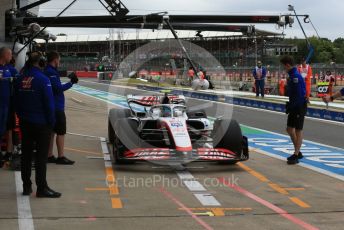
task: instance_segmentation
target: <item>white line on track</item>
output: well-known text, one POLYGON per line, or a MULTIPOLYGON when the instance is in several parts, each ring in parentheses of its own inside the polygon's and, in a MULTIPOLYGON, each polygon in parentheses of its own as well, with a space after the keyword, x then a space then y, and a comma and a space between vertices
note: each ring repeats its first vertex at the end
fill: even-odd
POLYGON ((76 133, 68 132, 66 133, 69 135, 78 136, 92 138, 98 139, 103 137, 89 135, 76 133))
POLYGON ((105 165, 105 167, 112 167, 111 159, 109 150, 107 145, 106 138, 102 137, 100 138, 102 151, 104 157, 105 165))
MULTIPOLYGON (((260 131, 268 133, 275 135, 277 135, 289 138, 289 136, 287 135, 274 132, 258 128, 246 125, 243 126, 254 129, 260 131)), ((337 147, 332 146, 320 143, 314 142, 315 141, 303 140, 309 143, 316 144, 314 145, 319 145, 325 147, 333 148, 341 151, 344 151, 344 149, 337 147)))
POLYGON ((196 179, 190 172, 185 169, 181 170, 176 170, 176 172, 178 176, 182 182, 195 197, 203 206, 221 206, 220 202, 211 194, 207 191, 205 187, 199 182, 196 179))
MULTIPOLYGON (((325 175, 338 179, 342 181, 344 181, 344 176, 339 175, 317 167, 315 167, 311 165, 304 163, 301 162, 297 165, 311 170, 312 170, 325 175)), ((259 149, 255 149, 254 151, 261 154, 277 159, 284 161, 286 161, 286 159, 284 157, 273 154, 259 149)))
POLYGON ((23 196, 22 193, 22 185, 21 172, 17 171, 16 170, 15 175, 16 193, 17 199, 18 219, 19 230, 34 230, 33 218, 32 215, 30 203, 30 196, 23 196))

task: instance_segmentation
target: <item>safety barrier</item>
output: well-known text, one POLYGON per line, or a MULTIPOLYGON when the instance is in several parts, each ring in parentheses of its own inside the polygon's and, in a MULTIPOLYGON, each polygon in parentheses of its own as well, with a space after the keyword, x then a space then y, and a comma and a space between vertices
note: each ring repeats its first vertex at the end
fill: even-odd
POLYGON ((76 71, 76 75, 80 78, 97 78, 97 71, 76 71))
MULTIPOLYGON (((224 96, 220 95, 213 94, 200 92, 194 91, 183 90, 175 89, 171 89, 171 92, 172 94, 183 95, 187 97, 201 99, 213 101, 220 101, 220 98, 224 98, 224 96)), ((164 89, 166 89, 161 87, 157 87, 142 85, 137 85, 137 88, 140 89, 151 91, 159 91, 164 89)))
MULTIPOLYGON (((234 97, 215 94, 206 93, 199 91, 193 91, 177 89, 172 89, 171 92, 173 94, 183 95, 187 97, 207 100, 214 101, 219 101, 231 104, 238 105, 267 110, 281 112, 285 112, 285 104, 283 103, 264 101, 260 100, 250 99, 239 97, 234 97)), ((307 116, 327 120, 337 121, 340 122, 344 122, 344 112, 310 107, 307 111, 307 116)), ((137 85, 137 88, 150 91, 160 91, 166 88, 141 85, 137 85)))

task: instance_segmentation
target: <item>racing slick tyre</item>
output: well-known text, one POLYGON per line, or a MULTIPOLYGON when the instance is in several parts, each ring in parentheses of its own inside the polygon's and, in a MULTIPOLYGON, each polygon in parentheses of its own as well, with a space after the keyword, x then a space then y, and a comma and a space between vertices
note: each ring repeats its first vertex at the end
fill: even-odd
POLYGON ((126 160, 124 154, 127 151, 131 149, 138 148, 140 145, 140 141, 137 128, 138 128, 138 123, 136 120, 124 118, 125 119, 118 119, 116 122, 114 132, 115 130, 113 149, 113 154, 114 160, 116 164, 131 164, 135 162, 132 160, 126 160))
POLYGON ((122 109, 114 108, 109 111, 108 122, 108 139, 111 144, 115 143, 114 142, 115 135, 114 128, 113 128, 117 120, 120 119, 127 118, 131 116, 131 112, 130 109, 122 109))
MULTIPOLYGON (((243 137, 240 126, 236 120, 228 119, 223 119, 219 120, 216 120, 214 124, 213 133, 213 144, 214 148, 222 148, 227 149, 235 153, 238 159, 239 158, 240 158, 242 154, 243 150, 243 137)), ((219 161, 219 163, 224 164, 235 164, 239 161, 237 160, 228 160, 224 161, 219 161)))
POLYGON ((110 121, 108 121, 108 137, 109 143, 113 145, 114 144, 115 136, 114 130, 110 121))

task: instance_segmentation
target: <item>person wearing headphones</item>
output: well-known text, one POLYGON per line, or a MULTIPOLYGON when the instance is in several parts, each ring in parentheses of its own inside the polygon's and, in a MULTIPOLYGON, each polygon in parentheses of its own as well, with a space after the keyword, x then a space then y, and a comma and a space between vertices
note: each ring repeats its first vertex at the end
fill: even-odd
POLYGON ((47 162, 48 151, 50 142, 51 133, 55 123, 55 109, 53 93, 49 78, 43 73, 40 64, 42 64, 44 58, 42 54, 38 52, 35 52, 30 54, 27 62, 24 67, 20 76, 17 80, 15 87, 15 103, 16 111, 20 121, 20 126, 22 133, 22 147, 21 170, 21 175, 23 183, 23 195, 30 195, 32 192, 31 171, 33 150, 35 149, 35 176, 37 188, 36 197, 58 198, 62 194, 51 189, 50 189, 46 180, 47 162))

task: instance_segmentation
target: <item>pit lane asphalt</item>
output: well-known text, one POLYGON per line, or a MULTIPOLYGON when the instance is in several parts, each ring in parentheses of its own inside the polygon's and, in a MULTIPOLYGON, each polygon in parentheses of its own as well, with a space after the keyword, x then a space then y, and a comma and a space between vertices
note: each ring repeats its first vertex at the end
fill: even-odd
MULTIPOLYGON (((231 228, 242 229, 303 229, 312 229, 312 227, 323 229, 342 229, 344 209, 343 182, 298 166, 288 166, 282 161, 253 152, 249 161, 233 166, 204 163, 194 163, 189 165, 188 171, 221 203, 218 207, 203 206, 187 188, 181 184, 175 170, 167 167, 156 167, 146 163, 124 166, 111 165, 112 170, 105 170, 99 137, 107 137, 107 117, 108 107, 107 103, 70 91, 66 93, 68 131, 74 135, 67 135, 66 144, 66 155, 77 161, 74 166, 48 165, 48 181, 50 186, 63 194, 61 199, 38 199, 31 195, 30 200, 34 229, 227 229, 231 228), (109 171, 118 181, 118 193, 111 191, 105 181, 109 179, 109 171), (233 182, 233 187, 224 186, 220 182, 222 177, 233 182), (120 205, 111 199, 120 199, 120 205), (247 193, 256 195, 247 197, 247 193)), ((18 215, 13 172, 1 168, 0 193, 0 229, 18 229, 18 215)))

